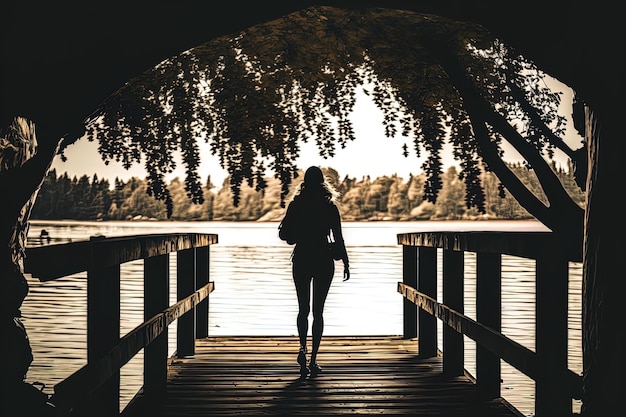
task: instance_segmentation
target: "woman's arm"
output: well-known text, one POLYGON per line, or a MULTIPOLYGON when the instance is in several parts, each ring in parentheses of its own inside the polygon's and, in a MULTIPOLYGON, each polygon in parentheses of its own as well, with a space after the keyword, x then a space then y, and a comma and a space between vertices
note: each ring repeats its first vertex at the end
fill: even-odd
POLYGON ((350 278, 349 264, 349 260, 344 240, 342 231, 340 214, 338 209, 336 205, 332 205, 331 228, 335 241, 340 243, 342 250, 342 259, 344 267, 344 275, 343 280, 346 281, 350 278))

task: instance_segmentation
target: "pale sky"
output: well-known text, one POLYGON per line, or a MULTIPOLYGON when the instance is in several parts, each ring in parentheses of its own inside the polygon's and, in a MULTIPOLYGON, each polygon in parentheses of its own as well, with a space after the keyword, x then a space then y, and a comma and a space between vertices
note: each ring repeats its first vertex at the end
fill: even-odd
MULTIPOLYGON (((358 93, 352 119, 356 137, 356 141, 348 142, 345 149, 337 149, 335 157, 326 160, 319 156, 314 140, 302 145, 298 167, 304 170, 311 165, 317 165, 323 167, 331 167, 338 171, 340 178, 347 176, 359 179, 368 174, 373 178, 396 174, 406 180, 410 173, 417 174, 422 172, 421 166, 425 157, 416 158, 411 139, 403 137, 399 134, 393 138, 387 138, 384 134, 382 122, 382 114, 369 97, 362 93, 358 93), (402 146, 406 142, 411 154, 405 158, 402 154, 402 146)), ((142 165, 135 164, 128 171, 119 164, 113 162, 106 166, 97 151, 97 143, 81 139, 66 149, 67 163, 56 157, 51 168, 57 169, 57 176, 67 171, 70 177, 86 175, 91 178, 95 173, 101 179, 106 178, 112 183, 116 177, 126 180, 133 176, 145 179, 146 175, 142 165)), ((203 183, 210 174, 213 184, 220 186, 227 174, 219 165, 217 158, 211 155, 207 145, 201 140, 201 162, 198 175, 203 183)), ((562 102, 562 114, 570 119, 571 111, 571 90, 563 86, 565 92, 562 102)), ((581 138, 577 135, 570 120, 567 141, 574 149, 580 147, 581 138)), ((444 148, 444 170, 454 164, 449 149, 444 148)), ((179 161, 177 170, 166 179, 167 183, 176 177, 184 178, 183 166, 179 161)), ((566 166, 567 157, 557 156, 558 163, 566 166)), ((506 160, 513 161, 520 160, 510 151, 506 160)))

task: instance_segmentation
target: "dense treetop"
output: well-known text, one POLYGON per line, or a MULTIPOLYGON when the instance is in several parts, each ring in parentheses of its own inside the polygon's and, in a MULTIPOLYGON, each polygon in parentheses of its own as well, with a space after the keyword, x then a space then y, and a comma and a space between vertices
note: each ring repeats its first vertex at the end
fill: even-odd
POLYGON ((169 215, 172 211, 172 196, 163 178, 174 169, 173 153, 180 149, 186 170, 185 189, 192 201, 201 203, 204 197, 197 169, 199 163, 198 138, 209 141, 211 149, 230 176, 230 185, 235 206, 239 203, 242 183, 261 191, 266 188, 265 175, 268 167, 280 182, 282 204, 298 171, 295 163, 302 141, 315 141, 322 156, 332 156, 336 148, 355 138, 349 115, 354 105, 356 88, 364 88, 384 114, 385 131, 390 137, 398 131, 407 138, 405 154, 411 146, 418 156, 426 152, 424 194, 427 201, 435 202, 442 185, 441 148, 449 140, 465 184, 465 205, 485 212, 485 195, 480 179, 480 163, 497 173, 510 189, 530 202, 533 214, 542 219, 543 203, 511 177, 512 171, 500 160, 502 140, 508 141, 525 159, 551 191, 547 198, 553 207, 580 208, 571 202, 544 157, 550 157, 557 146, 573 158, 574 152, 561 141, 566 121, 557 113, 560 96, 541 83, 545 74, 478 26, 406 11, 379 9, 347 10, 316 6, 226 37, 215 39, 172 58, 132 80, 99 108, 90 120, 88 138, 97 141, 104 161, 117 160, 128 166, 145 158, 148 182, 147 192, 165 202, 169 215))

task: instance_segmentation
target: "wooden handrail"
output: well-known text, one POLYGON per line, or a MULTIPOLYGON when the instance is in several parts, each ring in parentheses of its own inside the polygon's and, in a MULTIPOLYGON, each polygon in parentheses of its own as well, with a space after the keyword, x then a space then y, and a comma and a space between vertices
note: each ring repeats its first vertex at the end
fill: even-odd
POLYGON ((437 248, 458 251, 503 254, 532 259, 537 259, 545 254, 546 248, 551 253, 558 245, 562 246, 568 260, 574 262, 582 262, 582 244, 575 245, 570 242, 563 242, 550 231, 542 232, 480 231, 463 232, 451 231, 440 231, 438 232, 418 232, 397 234, 397 243, 406 246, 437 248))
POLYGON ((75 406, 85 401, 142 349, 149 345, 158 336, 162 334, 168 325, 189 311, 202 300, 206 299, 215 288, 214 283, 210 282, 191 295, 179 301, 135 328, 121 338, 119 343, 111 349, 109 353, 93 364, 87 364, 59 383, 54 386, 54 394, 51 400, 60 410, 70 411, 75 406))
POLYGON ((96 236, 87 241, 82 241, 33 247, 27 247, 24 262, 24 271, 43 282, 53 280, 69 275, 86 271, 91 267, 104 267, 176 252, 187 249, 203 247, 218 243, 218 234, 186 233, 178 234, 151 234, 108 238, 96 236), (95 250, 98 254, 97 258, 93 256, 95 250))
POLYGON ((177 355, 193 354, 195 338, 208 336, 208 297, 215 287, 209 280, 209 246, 218 242, 217 234, 187 233, 174 233, 116 237, 110 238, 95 236, 86 241, 26 248, 24 271, 41 281, 48 281, 87 271, 87 364, 56 385, 51 400, 57 408, 59 415, 89 414, 89 408, 95 406, 105 415, 119 415, 120 369, 144 348, 144 389, 153 397, 164 389, 167 377, 168 343, 168 326, 178 319, 177 339, 177 355), (144 322, 120 338, 120 264, 144 259, 144 322), (172 252, 177 254, 177 302, 169 307, 169 256, 172 252))
MULTIPOLYGON (((536 380, 539 376, 537 370, 539 366, 536 353, 502 334, 456 311, 411 287, 399 282, 397 291, 413 303, 430 314, 440 319, 443 323, 485 347, 524 374, 532 379, 536 380)), ((572 398, 577 399, 582 399, 582 377, 567 368, 560 380, 567 386, 572 398)))
POLYGON ((398 283, 398 292, 404 296, 404 331, 407 338, 417 337, 420 355, 431 356, 438 354, 436 318, 443 322, 443 369, 457 374, 464 371, 463 334, 476 342, 476 383, 483 394, 492 398, 500 397, 501 359, 535 381, 536 398, 535 403, 536 415, 571 415, 572 399, 582 399, 582 377, 569 369, 567 364, 568 262, 582 262, 582 242, 565 242, 552 232, 465 232, 441 231, 397 234, 397 241, 403 248, 403 282, 398 283), (501 334, 501 296, 502 255, 509 255, 536 260, 536 313, 535 322, 536 344, 535 352, 501 334), (476 253, 476 321, 463 314, 464 273, 463 258, 465 252, 476 253), (437 301, 438 270, 443 272, 443 302, 437 301), (436 250, 443 250, 443 270, 437 264, 436 250))

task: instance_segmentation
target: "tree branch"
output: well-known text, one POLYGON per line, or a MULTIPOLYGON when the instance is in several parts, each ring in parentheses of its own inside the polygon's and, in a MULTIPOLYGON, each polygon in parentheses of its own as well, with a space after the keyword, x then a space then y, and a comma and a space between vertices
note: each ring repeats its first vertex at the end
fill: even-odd
POLYGON ((577 236, 582 236, 584 211, 571 198, 567 193, 556 175, 537 149, 523 138, 515 128, 508 123, 505 118, 494 110, 482 97, 459 64, 458 59, 449 52, 454 49, 444 43, 436 40, 431 42, 431 50, 462 96, 465 110, 471 117, 475 136, 484 153, 482 158, 487 161, 489 168, 495 172, 498 177, 520 203, 525 208, 534 216, 553 230, 569 234, 573 233, 577 236), (536 198, 504 164, 492 143, 485 125, 478 121, 484 121, 500 132, 523 157, 530 163, 539 179, 550 206, 539 205, 536 198))
POLYGON ((555 135, 553 131, 547 126, 543 120, 537 113, 534 107, 527 101, 524 93, 518 86, 511 82, 507 82, 507 86, 509 86, 511 94, 521 106, 524 111, 530 118, 534 126, 537 127, 550 143, 563 152, 571 159, 573 160, 575 151, 566 144, 563 139, 555 135))

